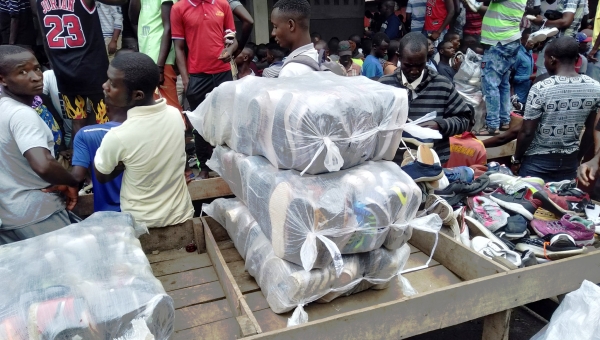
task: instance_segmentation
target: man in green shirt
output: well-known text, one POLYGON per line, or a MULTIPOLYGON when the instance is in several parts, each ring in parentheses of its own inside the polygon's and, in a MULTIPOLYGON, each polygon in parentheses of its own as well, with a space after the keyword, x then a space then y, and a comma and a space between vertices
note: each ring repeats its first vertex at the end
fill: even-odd
POLYGON ((159 67, 160 71, 160 83, 159 90, 160 96, 166 99, 168 105, 175 107, 181 112, 182 108, 179 102, 176 89, 177 75, 173 67, 175 63, 175 56, 174 49, 172 45, 170 15, 173 4, 173 0, 131 0, 129 11, 130 20, 138 36, 139 52, 146 54, 154 60, 159 67))

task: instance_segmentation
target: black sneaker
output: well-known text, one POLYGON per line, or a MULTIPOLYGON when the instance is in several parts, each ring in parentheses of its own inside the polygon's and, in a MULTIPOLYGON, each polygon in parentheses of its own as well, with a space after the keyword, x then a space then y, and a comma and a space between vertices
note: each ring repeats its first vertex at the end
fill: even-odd
POLYGON ((584 248, 576 245, 574 240, 570 235, 563 233, 557 234, 549 234, 541 238, 524 238, 518 241, 515 248, 520 251, 525 251, 530 250, 539 258, 545 258, 551 260, 556 260, 584 253, 584 248))
POLYGON ((435 194, 445 199, 452 205, 453 205, 450 200, 458 202, 463 198, 469 196, 473 196, 480 193, 488 186, 490 182, 489 177, 485 175, 481 175, 471 183, 467 183, 462 181, 455 182, 450 184, 449 186, 442 190, 436 190, 435 194), (461 199, 455 200, 457 196, 463 197, 461 199))
POLYGON ((524 198, 527 190, 521 190, 514 195, 510 195, 498 192, 494 193, 489 197, 492 201, 496 202, 499 206, 509 211, 519 214, 523 216, 529 220, 533 220, 533 215, 537 209, 532 203, 524 198))
POLYGON ((523 216, 519 215, 510 216, 507 220, 507 225, 498 229, 495 233, 503 233, 504 237, 509 240, 517 240, 521 238, 526 237, 528 233, 527 226, 528 228, 528 222, 523 216))

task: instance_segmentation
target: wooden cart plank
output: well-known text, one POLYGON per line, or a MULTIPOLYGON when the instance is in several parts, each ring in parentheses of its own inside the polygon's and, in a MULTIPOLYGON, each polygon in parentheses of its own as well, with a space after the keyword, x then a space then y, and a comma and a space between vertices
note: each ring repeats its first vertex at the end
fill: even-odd
POLYGON ((233 241, 229 239, 230 240, 226 240, 218 242, 217 241, 218 248, 222 251, 226 249, 235 248, 233 241))
POLYGON ((261 291, 256 292, 250 293, 245 295, 245 298, 248 304, 248 305, 253 312, 269 308, 269 306, 264 296, 261 291))
POLYGON ((157 254, 146 254, 146 255, 148 259, 151 264, 154 263, 182 258, 191 255, 183 248, 179 248, 181 249, 174 249, 165 251, 161 251, 157 254))
POLYGON ((171 337, 172 340, 188 340, 199 339, 222 340, 233 340, 240 337, 239 328, 235 319, 230 318, 228 319, 222 320, 215 322, 176 332, 175 331, 171 337))
POLYGON ((235 317, 242 316, 248 316, 249 322, 240 323, 241 331, 243 336, 260 333, 262 332, 260 327, 249 308, 243 297, 242 293, 236 284, 232 274, 229 269, 226 262, 218 248, 207 221, 213 219, 201 217, 204 225, 204 231, 205 235, 207 252, 212 262, 220 282, 223 287, 224 292, 231 310, 235 317))
POLYGON ((169 293, 173 300, 175 309, 179 309, 185 307, 218 300, 225 298, 225 294, 221 285, 218 281, 208 283, 204 284, 171 291, 169 293))
POLYGON ((259 291, 261 289, 260 288, 253 277, 247 272, 246 272, 239 276, 235 276, 234 278, 240 290, 243 294, 259 291))
POLYGON ((174 331, 178 331, 226 319, 233 318, 233 314, 230 309, 226 299, 224 299, 204 304, 196 305, 176 310, 175 314, 174 331))
POLYGON ((192 224, 194 237, 194 241, 197 247, 197 253, 205 253, 206 249, 204 233, 202 222, 200 218, 193 218, 192 220, 192 224))
MULTIPOLYGON (((433 256, 438 262, 456 274, 464 280, 470 280, 487 276, 502 272, 508 271, 508 269, 493 261, 458 243, 450 237, 440 232, 438 240, 438 243, 433 256)), ((436 237, 433 234, 417 230, 413 230, 413 236, 410 242, 422 251, 426 253, 431 252, 436 237)))
POLYGON ((242 257, 240 255, 237 250, 238 249, 233 248, 229 248, 227 249, 221 250, 221 253, 226 263, 228 263, 238 261, 243 261, 242 257))
POLYGON ((192 270, 179 273, 162 276, 158 278, 162 283, 164 288, 167 292, 175 290, 211 282, 218 281, 217 274, 212 266, 192 270))
POLYGON ((139 240, 142 246, 143 251, 147 254, 151 253, 156 250, 160 251, 164 251, 183 248, 194 241, 193 220, 191 219, 183 223, 157 228, 150 228, 148 234, 144 234, 139 237, 139 240))
POLYGON ((192 255, 183 258, 155 263, 151 265, 153 272, 156 277, 201 268, 211 266, 212 264, 207 254, 200 254, 192 253, 192 255))
POLYGON ((505 311, 489 315, 484 318, 484 323, 482 339, 487 340, 509 340, 509 331, 511 314, 511 310, 505 311))
MULTIPOLYGON (((597 283, 600 282, 600 251, 595 251, 584 255, 502 273, 445 287, 400 300, 392 301, 310 322, 306 324, 277 331, 272 331, 254 336, 248 339, 366 339, 388 337, 405 338, 433 330, 447 327, 503 311, 548 297, 576 290, 584 279, 597 283)), ((430 269, 443 268, 439 266, 430 269)))

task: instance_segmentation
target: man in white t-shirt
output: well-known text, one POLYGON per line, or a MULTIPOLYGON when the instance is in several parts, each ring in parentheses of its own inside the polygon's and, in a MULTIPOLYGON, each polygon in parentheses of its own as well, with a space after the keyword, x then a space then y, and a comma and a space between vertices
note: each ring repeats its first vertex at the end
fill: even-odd
POLYGON ((164 99, 154 101, 153 94, 159 83, 159 68, 149 56, 141 53, 117 54, 107 71, 108 81, 103 86, 107 106, 127 110, 127 119, 123 124, 108 131, 96 153, 94 164, 96 178, 101 183, 106 183, 123 173, 120 195, 121 212, 130 212, 137 222, 145 223, 148 228, 160 227, 182 223, 193 217, 194 211, 184 175, 186 161, 185 144, 185 125, 178 110, 166 104, 164 99))
POLYGON ((2 45, 0 49, 0 85, 1 89, 0 102, 0 160, 0 214, 2 221, 0 228, 0 245, 11 243, 33 237, 59 229, 70 224, 69 215, 65 208, 65 202, 56 192, 61 192, 67 196, 67 208, 72 209, 77 202, 78 182, 54 159, 54 140, 51 130, 31 107, 35 96, 42 94, 43 88, 43 76, 39 63, 33 54, 24 48, 13 45, 2 45))
POLYGON ((284 63, 278 77, 280 78, 298 76, 310 72, 315 71, 315 69, 302 63, 293 60, 300 56, 306 56, 318 62, 318 53, 312 43, 309 30, 310 14, 310 5, 307 0, 279 0, 274 6, 271 15, 271 21, 273 25, 272 35, 280 46, 288 49, 292 51, 289 56, 285 58, 284 63))

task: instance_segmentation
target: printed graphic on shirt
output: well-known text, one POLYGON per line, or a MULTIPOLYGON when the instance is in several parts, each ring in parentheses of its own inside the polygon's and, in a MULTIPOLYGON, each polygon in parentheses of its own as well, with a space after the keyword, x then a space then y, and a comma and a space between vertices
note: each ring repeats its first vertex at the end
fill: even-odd
MULTIPOLYGON (((87 118, 86 103, 86 99, 80 95, 72 96, 62 95, 64 106, 64 111, 69 119, 79 120, 87 118)), ((101 124, 105 123, 109 121, 107 114, 106 106, 103 99, 102 99, 96 103, 90 100, 91 104, 92 110, 96 118, 96 123, 101 124)))

